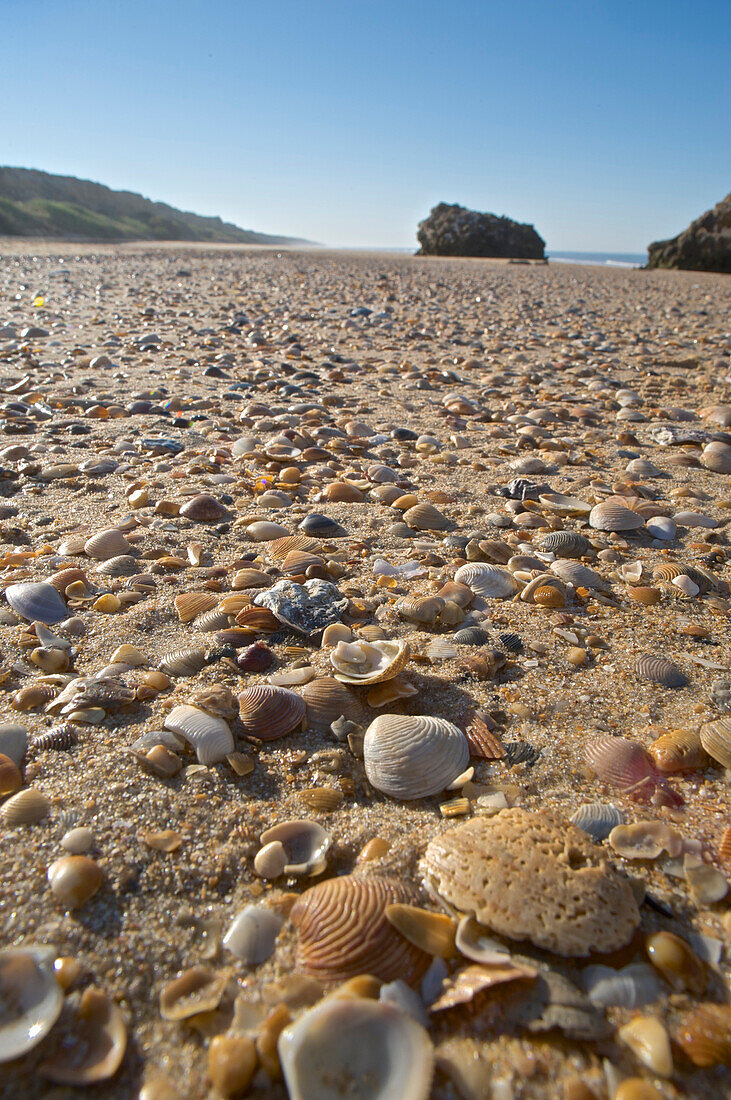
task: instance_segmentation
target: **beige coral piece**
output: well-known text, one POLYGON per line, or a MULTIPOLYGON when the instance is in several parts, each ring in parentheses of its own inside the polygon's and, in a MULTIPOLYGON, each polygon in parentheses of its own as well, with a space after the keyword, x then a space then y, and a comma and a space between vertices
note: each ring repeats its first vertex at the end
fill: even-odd
POLYGON ((428 845, 421 867, 428 884, 450 905, 463 914, 471 914, 486 927, 513 940, 527 940, 558 955, 571 957, 613 951, 630 941, 639 922, 639 912, 630 884, 609 866, 604 858, 578 828, 547 816, 516 808, 504 810, 492 818, 477 817, 446 831, 428 845))

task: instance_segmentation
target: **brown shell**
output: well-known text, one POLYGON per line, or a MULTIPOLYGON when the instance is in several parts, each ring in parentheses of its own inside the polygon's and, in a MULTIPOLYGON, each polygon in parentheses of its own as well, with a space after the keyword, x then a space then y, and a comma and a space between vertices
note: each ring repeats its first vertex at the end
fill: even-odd
POLYGON ((263 588, 271 586, 273 579, 270 575, 256 568, 244 568, 237 571, 233 578, 232 583, 233 589, 238 590, 253 588, 263 588))
POLYGON ((322 495, 326 500, 334 502, 362 502, 365 498, 364 494, 354 485, 347 482, 338 481, 334 481, 327 486, 322 495))
POLYGON ((351 692, 332 676, 322 676, 311 681, 305 686, 302 696, 307 706, 307 723, 310 728, 319 733, 327 733, 331 724, 341 716, 352 720, 356 714, 360 712, 360 706, 351 692))
POLYGON ((198 616, 216 607, 219 599, 218 595, 210 592, 190 592, 179 594, 173 599, 180 623, 187 624, 198 616))
POLYGON ((299 969, 323 982, 340 982, 361 974, 370 974, 385 982, 401 979, 411 985, 418 983, 430 964, 431 957, 404 938, 386 919, 386 906, 395 903, 415 904, 418 897, 416 890, 398 879, 379 876, 364 877, 348 875, 326 881, 307 890, 294 905, 290 917, 298 932, 296 963, 299 969))
POLYGON ((302 724, 306 710, 304 699, 285 688, 263 684, 256 684, 239 695, 239 713, 241 722, 247 733, 264 741, 270 741, 283 737, 302 724))
POLYGON ((21 711, 28 711, 44 705, 54 699, 58 693, 58 689, 51 685, 47 684, 33 683, 20 688, 12 697, 11 704, 13 709, 21 711))
POLYGON ((231 594, 223 597, 218 605, 217 610, 228 615, 236 615, 245 608, 251 606, 251 599, 242 592, 237 594, 231 594))
POLYGON ((703 748, 713 760, 727 768, 731 768, 731 717, 725 717, 703 724, 700 729, 700 741, 703 748))
POLYGON ((253 606, 243 608, 236 616, 236 624, 253 635, 258 633, 267 634, 272 634, 280 628, 281 624, 269 609, 253 606))
POLYGON ((435 507, 428 503, 422 503, 414 506, 403 513, 404 522, 410 527, 420 530, 443 530, 451 526, 451 521, 446 517, 435 507))
POLYGON ((470 751, 470 757, 491 760, 503 759, 506 755, 506 750, 499 737, 493 733, 479 715, 475 715, 465 732, 470 751))
POLYGON ((211 523, 219 522, 228 516, 226 508, 209 493, 201 493, 192 497, 181 507, 179 516, 198 522, 211 523))
POLYGON ((332 812, 342 803, 344 796, 340 790, 330 787, 311 787, 297 792, 297 797, 311 810, 320 813, 332 812))
POLYGON ((704 1067, 719 1065, 731 1066, 731 1006, 727 1004, 717 1004, 708 1003, 699 1005, 685 1016, 676 1031, 674 1037, 675 1042, 694 1065, 704 1067))
POLYGON ((671 561, 661 563, 653 569, 653 579, 657 581, 671 581, 680 576, 686 573, 686 568, 678 563, 671 561))
POLYGON ((22 774, 19 768, 13 760, 7 755, 0 753, 0 799, 12 794, 21 789, 22 783, 22 774))
POLYGON ((585 752, 587 762, 600 779, 622 789, 626 789, 644 781, 655 779, 655 769, 645 750, 641 745, 624 738, 605 736, 594 739, 587 744, 585 752))
POLYGON ((663 734, 649 746, 648 751, 658 771, 664 774, 670 774, 701 769, 708 765, 708 757, 701 744, 698 730, 675 729, 663 734))
POLYGON ((280 567, 281 572, 290 576, 295 576, 304 574, 308 568, 317 567, 324 567, 325 563, 323 558, 306 551, 294 550, 289 552, 280 567))
POLYGON ((74 582, 80 582, 86 587, 91 586, 88 578, 83 570, 78 568, 68 568, 55 573, 47 579, 48 581, 62 596, 65 592, 67 587, 74 582))
POLYGON ((296 551, 315 553, 320 550, 320 543, 309 536, 303 534, 299 535, 288 535, 275 539, 268 543, 266 548, 269 558, 276 564, 283 562, 291 552, 296 551))

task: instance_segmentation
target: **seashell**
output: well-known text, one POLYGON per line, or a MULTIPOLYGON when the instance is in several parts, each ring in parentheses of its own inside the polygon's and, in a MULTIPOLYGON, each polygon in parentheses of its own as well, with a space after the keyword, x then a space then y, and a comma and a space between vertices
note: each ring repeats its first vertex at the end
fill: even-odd
POLYGON ((274 654, 264 642, 256 642, 237 655, 236 664, 240 671, 245 672, 261 672, 270 667, 274 660, 274 654))
POLYGON ((506 655, 500 651, 484 647, 479 651, 464 658, 460 663, 460 668, 467 675, 482 681, 495 679, 498 673, 504 666, 506 662, 506 655))
POLYGON ((568 559, 560 559, 553 562, 550 567, 551 571, 567 584, 572 584, 575 588, 582 587, 593 589, 603 589, 607 587, 606 581, 595 571, 575 561, 568 559))
POLYGON ((179 515, 187 519, 203 523, 217 523, 227 518, 229 514, 226 508, 209 493, 200 493, 189 499, 180 509, 179 515))
POLYGON ((199 673, 207 662, 206 651, 201 648, 183 648, 166 653, 157 666, 158 670, 170 676, 191 676, 199 673))
POLYGON ((648 747, 648 751, 658 771, 664 774, 671 774, 702 769, 708 764, 708 757, 701 744, 700 736, 698 730, 676 729, 663 734, 648 747))
MULTIPOLYGON (((225 1097, 236 1097, 244 1095, 248 1090, 258 1066, 259 1058, 254 1040, 247 1035, 234 1032, 228 1032, 214 1036, 210 1042, 208 1054, 208 1075, 216 1094, 225 1097)), ((149 1100, 175 1100, 172 1090, 170 1094, 150 1096, 149 1100)), ((148 1100, 146 1096, 140 1093, 140 1100, 148 1100)))
POLYGON ((345 481, 333 481, 323 490, 322 497, 330 502, 362 502, 365 498, 364 494, 357 486, 345 481))
POLYGON ((199 763, 209 765, 220 762, 234 751, 234 741, 229 725, 225 720, 193 706, 181 705, 174 708, 165 718, 164 728, 173 731, 183 738, 195 750, 199 763))
POLYGON ((459 568, 455 574, 455 581, 466 585, 476 594, 486 598, 507 599, 515 594, 519 586, 516 580, 509 570, 493 565, 476 562, 467 564, 459 568))
POLYGON ((66 1041, 56 1054, 42 1063, 39 1068, 40 1075, 56 1083, 80 1086, 92 1085, 107 1080, 115 1075, 121 1066, 127 1046, 127 1031, 122 1014, 116 1003, 100 990, 90 987, 83 993, 71 1035, 71 1041, 66 1041))
POLYGON ((464 1004, 470 1004, 478 994, 497 985, 518 980, 534 979, 538 973, 534 968, 516 966, 508 956, 504 956, 503 961, 488 966, 476 964, 468 966, 445 979, 439 996, 430 1006, 430 1012, 438 1012, 464 1004))
POLYGON ((268 557, 273 563, 278 565, 282 563, 290 552, 297 551, 319 553, 320 549, 320 541, 307 535, 291 535, 287 534, 283 537, 277 538, 270 542, 266 549, 268 557))
POLYGON ((51 863, 47 871, 47 876, 53 896, 64 908, 73 909, 81 907, 97 893, 103 881, 103 872, 94 860, 84 855, 68 855, 60 858, 51 863))
MULTIPOLYGON (((136 573, 138 567, 138 563, 136 559, 128 555, 118 555, 105 560, 96 568, 95 572, 104 576, 117 577, 128 577, 136 573)), ((84 598, 94 598, 94 593, 89 596, 84 598)), ((67 595, 71 595, 70 590, 67 590, 67 595)))
POLYGON ((578 558, 591 553, 591 543, 578 532, 563 530, 550 533, 541 537, 539 547, 543 552, 553 553, 559 558, 578 558))
POLYGON ((455 603, 462 609, 466 609, 473 600, 474 594, 469 586, 455 581, 447 581, 436 594, 440 598, 448 602, 455 603))
POLYGON ((714 721, 704 723, 700 728, 699 737, 702 747, 712 759, 726 768, 731 768, 731 718, 721 718, 714 721))
POLYGON ((309 513, 299 525, 297 529, 308 535, 318 538, 337 539, 347 537, 347 531, 335 520, 329 516, 318 513, 309 513))
POLYGON ((725 876, 701 858, 690 853, 686 853, 683 862, 683 870, 685 879, 697 905, 707 907, 726 897, 729 889, 729 883, 725 876))
POLYGON ((370 974, 386 982, 399 978, 412 985, 420 981, 432 958, 407 941, 386 919, 385 910, 388 905, 400 902, 410 904, 417 901, 417 890, 401 880, 379 876, 347 875, 325 881, 305 891, 292 908, 290 918, 298 932, 296 963, 298 969, 323 982, 344 981, 361 974, 370 974))
POLYGON ((702 961, 685 940, 668 931, 662 931, 647 937, 645 945, 648 957, 653 967, 660 972, 671 987, 678 992, 687 992, 697 997, 701 996, 707 987, 709 978, 707 970, 702 961))
POLYGON ((635 963, 618 970, 600 965, 590 965, 583 970, 581 976, 584 987, 592 1004, 603 1007, 616 1007, 635 1008, 658 1001, 664 994, 664 989, 656 974, 651 967, 643 963, 635 963))
POLYGON ((245 568, 237 571, 232 582, 232 587, 237 590, 253 588, 266 588, 271 586, 272 582, 272 578, 269 574, 254 568, 245 568))
POLYGON ((472 916, 464 916, 458 922, 455 940, 455 945, 459 953, 472 960, 484 965, 505 964, 509 957, 509 951, 501 942, 489 936, 486 929, 472 916))
POLYGON ((245 608, 236 615, 236 624, 251 635, 258 633, 271 634, 280 629, 281 624, 279 620, 268 608, 251 606, 245 608))
POLYGON ((341 791, 331 787, 311 787, 297 792, 297 796, 310 810, 321 813, 329 813, 336 809, 342 802, 344 797, 341 791))
POLYGON ((197 616, 192 622, 192 626, 196 631, 204 633, 210 633, 228 628, 230 621, 229 615, 221 611, 219 606, 197 616))
POLYGON ((625 790, 644 783, 654 783, 655 769, 643 746, 624 738, 605 736, 594 739, 587 744, 585 752, 586 760, 599 779, 625 790))
POLYGON ((277 937, 284 923, 284 918, 274 910, 261 905, 247 905, 233 920, 222 940, 223 946, 247 966, 256 966, 267 960, 273 953, 277 937))
POLYGON ((447 958, 454 957, 456 952, 455 939, 457 924, 454 919, 444 914, 434 912, 412 905, 401 903, 394 903, 386 906, 385 913, 387 919, 408 941, 432 956, 447 958))
POLYGON ((635 530, 643 526, 644 522, 642 516, 612 499, 608 499, 594 506, 589 513, 589 523, 594 529, 611 532, 617 532, 635 530))
POLYGON ((681 834, 662 821, 642 821, 631 824, 621 824, 614 827, 608 837, 610 846, 621 856, 628 859, 655 859, 665 850, 672 859, 676 857, 683 851, 683 842, 681 834))
POLYGON ((308 820, 293 820, 283 822, 265 831, 260 839, 263 846, 275 844, 280 845, 283 850, 284 862, 282 873, 292 876, 315 876, 322 873, 327 864, 326 856, 331 844, 331 837, 318 823, 308 820))
POLYGON ((532 602, 539 606, 552 609, 560 609, 564 607, 566 602, 565 594, 560 587, 548 585, 540 585, 532 591, 532 602))
POLYGON ((668 688, 681 688, 687 686, 688 682, 687 678, 675 664, 665 658, 649 654, 642 654, 634 661, 634 671, 640 678, 668 688))
POLYGON ((237 702, 233 693, 223 684, 217 683, 203 687, 194 693, 189 702, 191 706, 204 711, 213 716, 222 718, 228 721, 234 720, 238 712, 237 702))
POLYGON ((659 539, 665 541, 671 541, 676 538, 677 531, 677 527, 676 523, 672 518, 664 516, 652 516, 646 520, 646 528, 648 532, 655 539, 659 539))
POLYGON ((616 826, 623 824, 624 820, 624 815, 622 811, 612 804, 596 802, 582 804, 569 820, 597 842, 604 840, 616 826))
POLYGON ((494 734, 480 713, 474 715, 465 735, 468 742, 470 757, 492 760, 503 759, 506 755, 506 749, 499 737, 494 734))
POLYGON ((281 1032, 278 1041, 278 1053, 289 1097, 293 1100, 343 1100, 347 1097, 367 1094, 369 1100, 427 1100, 431 1092, 435 1052, 425 1028, 405 1011, 393 1005, 363 998, 328 998, 307 1010, 281 1032))
POLYGON ((246 526, 246 533, 247 537, 255 541, 265 542, 271 542, 275 540, 280 540, 290 535, 289 529, 279 524, 267 521, 256 521, 246 526))
POLYGON ((434 624, 445 606, 445 600, 435 596, 425 597, 406 597, 396 603, 396 609, 401 617, 411 622, 428 625, 434 624))
POLYGON ((68 568, 55 573, 48 578, 48 583, 54 587, 60 595, 64 594, 69 585, 76 582, 80 583, 87 587, 89 586, 89 581, 83 570, 78 568, 68 568))
POLYGON ((227 627, 216 632, 214 640, 216 645, 238 649, 248 647, 251 643, 251 639, 252 635, 251 631, 241 627, 227 627))
POLYGON ((270 741, 283 737, 301 725, 305 717, 306 710, 305 701, 289 689, 268 685, 259 684, 251 687, 239 695, 239 708, 240 720, 246 732, 264 741, 270 741))
POLYGON ((403 490, 392 484, 381 484, 372 489, 370 495, 381 503, 388 506, 392 505, 403 496, 403 490))
POLYGON ((68 652, 62 649, 49 648, 45 647, 37 647, 30 652, 29 657, 31 662, 43 671, 49 673, 64 673, 69 667, 70 662, 68 652))
POLYGON ((726 474, 731 473, 731 446, 724 442, 718 441, 712 441, 705 446, 700 457, 701 463, 708 469, 715 472, 726 474))
POLYGON ((227 974, 217 975, 204 966, 195 966, 183 972, 175 979, 164 986, 160 994, 159 1002, 160 1012, 163 1019, 177 1021, 184 1020, 217 1009, 222 999, 229 979, 227 974))
POLYGON ((673 1062, 668 1033, 660 1021, 654 1017, 644 1016, 637 1016, 617 1030, 617 1039, 628 1046, 637 1059, 654 1073, 664 1077, 671 1077, 674 1071, 673 1062))
POLYGON ((35 753, 52 750, 57 751, 65 751, 74 746, 78 740, 77 730, 73 726, 65 724, 54 728, 34 737, 30 743, 29 748, 35 753))
POLYGON ((482 627, 470 626, 462 629, 456 632, 453 637, 455 642, 462 645, 479 646, 485 645, 491 640, 491 636, 489 632, 482 627))
POLYGON ((22 582, 8 586, 5 590, 5 596, 9 605, 18 616, 31 622, 37 620, 46 625, 53 625, 67 618, 68 612, 63 599, 51 584, 44 582, 22 582))
POLYGON ((450 520, 431 504, 427 503, 420 503, 410 508, 403 513, 403 520, 409 527, 419 530, 443 530, 453 525, 450 520))
POLYGON ((324 568, 325 563, 323 558, 309 552, 298 550, 294 550, 289 552, 279 568, 286 575, 293 576, 305 574, 307 570, 314 567, 324 568))
POLYGON ((680 576, 686 573, 686 568, 676 562, 668 561, 660 564, 653 569, 653 579, 657 581, 671 581, 680 576))
MULTIPOLYGON (((520 593, 520 602, 533 603, 537 594, 547 587, 552 587, 556 589, 565 603, 567 595, 567 591, 564 582, 557 576, 551 573, 543 573, 534 578, 527 583, 520 593)), ((542 599, 546 600, 546 595, 543 591, 541 594, 542 599)))
POLYGON ((35 683, 23 687, 13 695, 11 703, 13 709, 21 711, 28 711, 44 705, 55 699, 58 694, 58 689, 51 685, 40 683, 35 683))
POLYGON ((333 677, 317 677, 305 686, 302 697, 306 703, 308 727, 318 733, 328 733, 331 723, 341 716, 348 718, 358 711, 358 704, 349 690, 333 677))
POLYGON ((120 556, 129 556, 132 552, 133 548, 121 531, 116 528, 109 528, 99 531, 88 539, 84 545, 84 553, 89 557, 104 561, 120 556))
POLYGON ((0 753, 8 757, 20 768, 28 743, 28 732, 26 728, 15 724, 6 723, 0 725, 0 753))
POLYGON ((7 827, 12 828, 21 825, 38 823, 46 817, 50 811, 51 804, 47 797, 34 787, 28 787, 13 795, 5 801, 0 809, 0 816, 7 827))
POLYGON ((177 595, 173 601, 177 612, 179 621, 184 624, 191 622, 199 616, 215 608, 219 600, 218 596, 211 592, 190 592, 177 595))
POLYGON ((0 753, 0 799, 6 798, 8 795, 12 795, 22 787, 23 780, 21 771, 17 764, 7 755, 0 753))
POLYGON ((673 1036, 675 1042, 681 1049, 685 1055, 695 1066, 706 1067, 720 1065, 731 1066, 731 1006, 727 1004, 707 1004, 698 1005, 683 1017, 673 1036))
POLYGON ((418 688, 399 676, 375 685, 369 689, 366 698, 368 705, 373 708, 379 708, 390 704, 402 699, 411 697, 418 694, 418 688))
POLYGON ((130 668, 138 668, 144 666, 148 661, 137 647, 127 644, 122 644, 111 654, 110 661, 113 664, 122 664, 126 665, 130 668))
POLYGON ((366 731, 363 746, 365 770, 369 781, 374 788, 395 798, 406 800, 427 797, 446 789, 469 765, 469 745, 462 731, 442 718, 385 714, 375 719, 366 731))
POLYGON ((357 685, 371 685, 396 677, 407 664, 410 656, 410 651, 407 641, 382 641, 371 642, 359 641, 349 643, 340 641, 330 653, 330 662, 334 669, 334 677, 341 682, 357 685))
POLYGON ((591 511, 591 505, 577 497, 553 492, 539 494, 538 499, 544 509, 558 515, 569 516, 588 516, 591 511))
POLYGON ((3 949, 0 953, 0 1064, 19 1058, 33 1048, 48 1034, 60 1015, 64 1001, 63 991, 54 974, 55 950, 51 947, 32 944, 25 947, 3 949))

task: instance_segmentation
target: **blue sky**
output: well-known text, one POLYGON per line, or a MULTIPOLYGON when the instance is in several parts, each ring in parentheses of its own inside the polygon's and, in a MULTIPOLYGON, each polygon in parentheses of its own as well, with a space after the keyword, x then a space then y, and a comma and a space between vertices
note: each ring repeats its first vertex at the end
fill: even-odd
POLYGON ((262 231, 298 235, 332 245, 405 247, 414 244, 416 224, 437 201, 457 202, 534 223, 551 249, 641 251, 650 240, 673 234, 731 190, 731 3, 727 0, 481 0, 370 0, 236 0, 3 0, 0 4, 0 162, 85 177, 262 231))

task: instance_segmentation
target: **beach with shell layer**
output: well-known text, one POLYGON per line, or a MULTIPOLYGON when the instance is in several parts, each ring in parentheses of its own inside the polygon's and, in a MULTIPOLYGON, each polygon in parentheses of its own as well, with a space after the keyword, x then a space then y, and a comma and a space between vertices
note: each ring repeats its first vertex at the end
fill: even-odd
POLYGON ((0 1098, 158 1100, 236 1097, 384 1100, 674 1100, 720 1096, 731 1059, 729 990, 731 698, 729 523, 731 519, 731 285, 725 276, 359 254, 166 247, 17 244, 3 251, 0 279, 0 1098))

